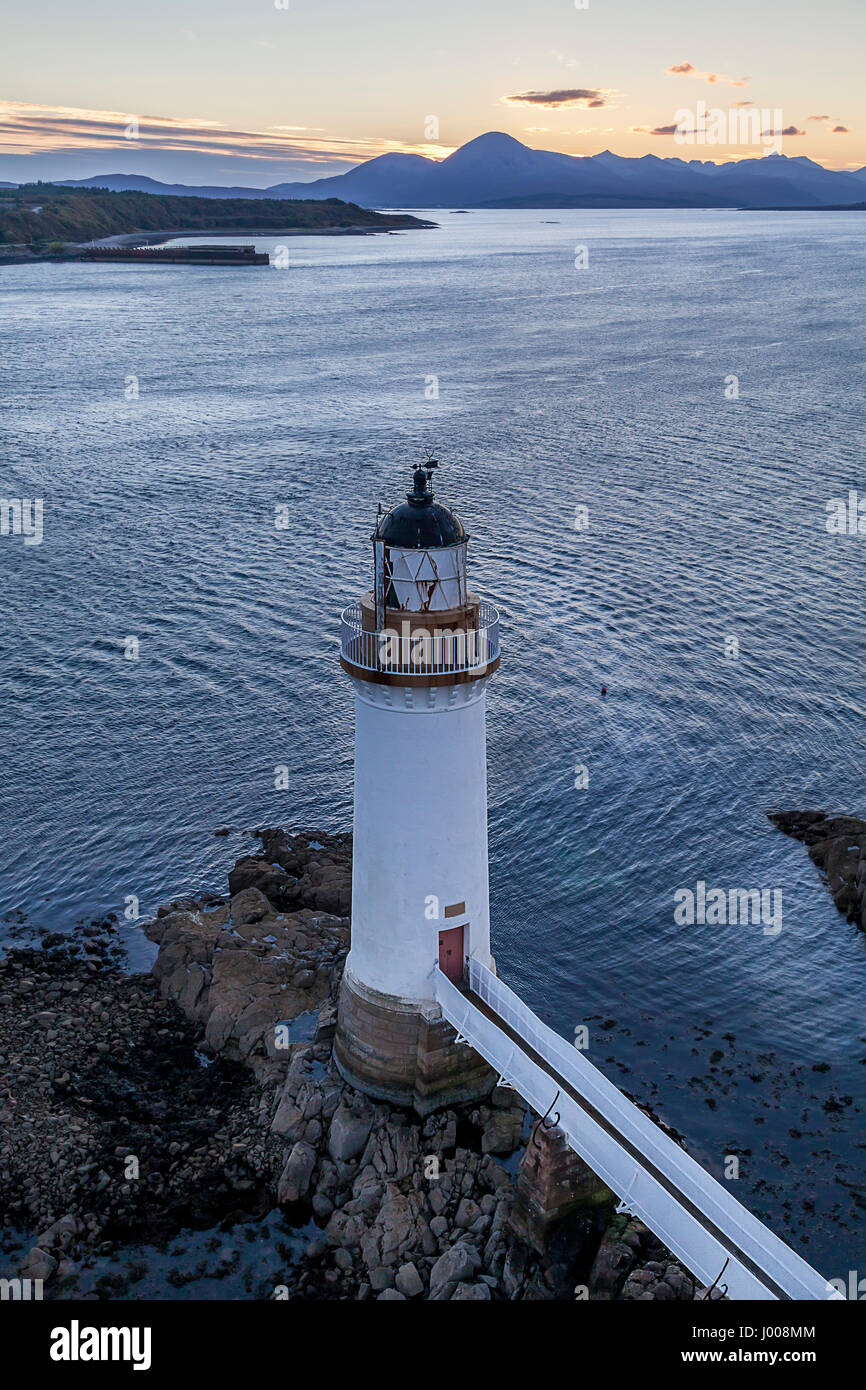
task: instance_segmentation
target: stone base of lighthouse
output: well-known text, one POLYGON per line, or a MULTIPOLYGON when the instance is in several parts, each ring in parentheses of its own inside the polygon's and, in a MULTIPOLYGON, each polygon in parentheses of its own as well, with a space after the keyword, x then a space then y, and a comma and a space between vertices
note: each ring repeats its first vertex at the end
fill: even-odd
POLYGON ((457 1043, 454 1029, 445 1021, 438 1004, 404 1000, 374 991, 346 972, 342 983, 333 1056, 340 1073, 350 1085, 372 1097, 415 1109, 422 1116, 438 1109, 479 1100, 487 1096, 497 1081, 496 1074, 469 1045, 457 1043))

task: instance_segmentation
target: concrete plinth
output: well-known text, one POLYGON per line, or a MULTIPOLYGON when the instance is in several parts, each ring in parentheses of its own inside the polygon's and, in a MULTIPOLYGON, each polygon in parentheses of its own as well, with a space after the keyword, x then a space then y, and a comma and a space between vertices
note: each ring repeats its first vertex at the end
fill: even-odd
POLYGON ((457 1044, 455 1031, 445 1020, 437 1004, 419 1005, 370 990, 346 972, 342 983, 333 1055, 339 1072, 350 1085, 372 1097, 415 1109, 422 1116, 438 1109, 479 1100, 487 1096, 498 1078, 484 1060, 467 1044, 457 1044))
POLYGON ((521 1161, 514 1203, 510 1220, 516 1234, 540 1253, 544 1252, 555 1227, 565 1218, 577 1213, 591 1213, 615 1201, 615 1196, 610 1190, 570 1147, 562 1131, 556 1125, 547 1129, 538 1124, 521 1161))

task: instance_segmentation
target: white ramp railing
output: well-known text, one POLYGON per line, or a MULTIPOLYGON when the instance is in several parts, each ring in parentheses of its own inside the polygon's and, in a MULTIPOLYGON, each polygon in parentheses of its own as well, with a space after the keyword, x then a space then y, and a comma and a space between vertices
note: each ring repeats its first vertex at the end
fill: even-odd
POLYGON ((705 1286, 719 1280, 733 1299, 839 1300, 839 1292, 737 1201, 572 1046, 538 1019, 513 991, 474 958, 470 962, 470 989, 501 1021, 504 1028, 436 969, 435 995, 448 1021, 541 1116, 551 1112, 571 1147, 621 1200, 621 1208, 638 1216, 705 1286))

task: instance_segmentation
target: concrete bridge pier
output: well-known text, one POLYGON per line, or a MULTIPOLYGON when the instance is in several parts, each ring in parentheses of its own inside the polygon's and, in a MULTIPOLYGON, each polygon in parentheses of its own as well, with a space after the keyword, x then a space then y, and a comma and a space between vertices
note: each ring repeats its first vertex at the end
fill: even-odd
POLYGON ((545 1252, 555 1229, 566 1217, 577 1215, 591 1215, 616 1201, 615 1194, 606 1186, 569 1145, 561 1128, 537 1123, 520 1164, 514 1203, 510 1220, 514 1234, 541 1254, 545 1252))

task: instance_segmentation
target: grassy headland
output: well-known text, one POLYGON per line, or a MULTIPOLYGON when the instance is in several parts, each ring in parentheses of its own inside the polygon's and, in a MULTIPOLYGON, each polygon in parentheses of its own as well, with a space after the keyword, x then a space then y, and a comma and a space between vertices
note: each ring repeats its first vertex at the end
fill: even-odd
POLYGON ((70 188, 49 184, 31 184, 0 192, 0 241, 6 244, 48 244, 54 242, 80 243, 125 234, 205 234, 240 231, 278 234, 290 231, 316 233, 341 230, 384 231, 432 225, 412 216, 379 213, 336 199, 308 201, 229 198, 225 199, 146 194, 134 191, 112 192, 104 189, 70 188))

